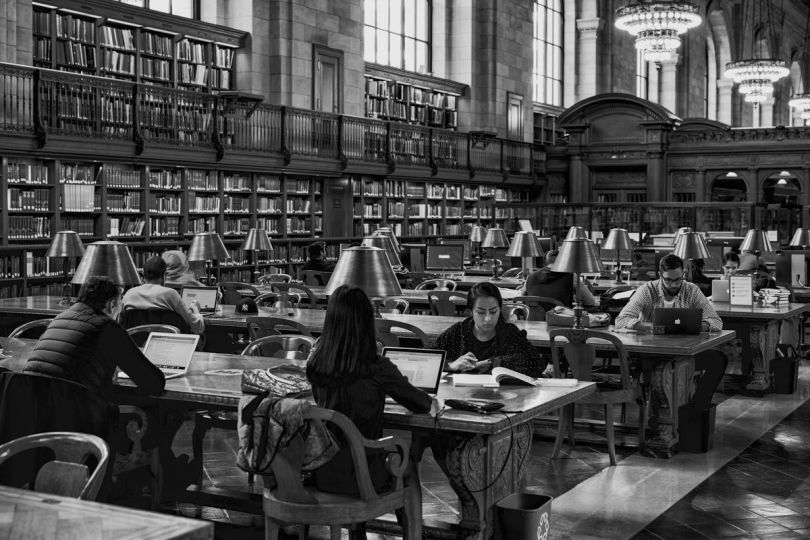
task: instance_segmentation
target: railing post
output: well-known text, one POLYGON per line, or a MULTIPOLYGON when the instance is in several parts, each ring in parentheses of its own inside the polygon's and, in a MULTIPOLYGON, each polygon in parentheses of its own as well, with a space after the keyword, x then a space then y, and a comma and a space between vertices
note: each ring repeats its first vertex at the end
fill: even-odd
POLYGON ((222 144, 220 134, 220 100, 219 96, 215 96, 214 99, 212 114, 211 137, 212 145, 216 153, 216 161, 221 161, 224 156, 224 147, 222 144))
POLYGON ((428 163, 431 170, 431 176, 436 176, 438 172, 438 167, 436 162, 434 158, 434 129, 430 127, 429 132, 429 138, 428 159, 428 163))
POLYGON ((284 164, 287 165, 291 162, 291 154, 289 148, 287 144, 287 131, 286 127, 287 121, 287 107, 282 105, 281 110, 281 151, 283 155, 284 164))
POLYGON ((466 136, 467 142, 467 158, 468 162, 467 165, 469 173, 469 178, 475 178, 475 170, 473 165, 472 152, 473 144, 471 134, 467 132, 466 136))
POLYGON ((500 147, 500 172, 502 176, 502 180, 505 182, 507 181, 509 172, 508 163, 505 162, 505 152, 504 150, 506 141, 503 139, 497 139, 499 143, 500 147))
POLYGON ((348 164, 348 160, 344 152, 344 142, 343 138, 344 134, 344 115, 338 115, 337 120, 337 156, 340 163, 340 170, 342 171, 346 169, 348 164))
POLYGON ((136 83, 132 85, 133 91, 133 116, 132 120, 133 136, 133 141, 135 144, 135 151, 136 155, 142 154, 144 150, 144 142, 140 128, 140 100, 139 102, 140 94, 137 82, 136 83))
POLYGON ((41 78, 41 70, 34 70, 33 90, 34 94, 33 98, 34 114, 34 133, 36 137, 38 148, 43 148, 47 141, 47 132, 42 120, 42 105, 41 101, 42 97, 41 78))
POLYGON ((396 164, 393 158, 392 149, 392 124, 390 121, 386 123, 386 137, 385 142, 386 161, 388 168, 388 173, 394 173, 396 166, 396 164))

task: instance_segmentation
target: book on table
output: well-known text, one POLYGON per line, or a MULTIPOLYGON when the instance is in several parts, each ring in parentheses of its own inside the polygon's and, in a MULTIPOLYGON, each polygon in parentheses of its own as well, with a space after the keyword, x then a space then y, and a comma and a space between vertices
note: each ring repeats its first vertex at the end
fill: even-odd
POLYGON ((578 379, 549 379, 543 378, 537 379, 510 369, 502 367, 495 367, 490 374, 477 374, 459 373, 453 374, 453 385, 457 387, 467 386, 480 387, 517 386, 566 386, 570 387, 574 386, 578 383, 578 379))

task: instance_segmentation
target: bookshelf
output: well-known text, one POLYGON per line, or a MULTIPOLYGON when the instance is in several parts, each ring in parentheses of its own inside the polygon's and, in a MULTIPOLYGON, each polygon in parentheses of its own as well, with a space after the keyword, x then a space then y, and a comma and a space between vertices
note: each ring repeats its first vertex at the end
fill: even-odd
POLYGON ((146 198, 142 178, 144 171, 130 165, 117 165, 111 164, 103 167, 104 201, 102 207, 106 213, 104 233, 109 238, 119 240, 123 238, 135 238, 144 239, 146 234, 145 202, 146 198))
POLYGON ((87 13, 77 11, 71 2, 64 6, 33 3, 32 40, 35 66, 126 80, 141 83, 205 92, 235 90, 235 53, 241 45, 245 34, 235 30, 130 6, 112 6, 102 0, 87 0, 80 5, 87 13))
MULTIPOLYGON (((84 240, 96 239, 103 236, 102 205, 102 194, 101 186, 98 182, 102 169, 100 165, 94 162, 70 161, 57 161, 53 163, 56 174, 56 180, 58 187, 59 205, 59 229, 53 229, 53 233, 59 230, 75 230, 84 240)), ((45 237, 39 237, 50 239, 50 233, 45 237)))
POLYGON ((375 75, 365 74, 365 104, 366 116, 379 119, 454 130, 458 128, 458 99, 460 95, 447 91, 375 75))
POLYGON ((186 194, 187 198, 186 205, 188 212, 186 234, 191 235, 202 232, 215 231, 222 233, 223 229, 220 224, 222 201, 219 186, 219 177, 217 173, 198 169, 187 169, 184 171, 186 194))

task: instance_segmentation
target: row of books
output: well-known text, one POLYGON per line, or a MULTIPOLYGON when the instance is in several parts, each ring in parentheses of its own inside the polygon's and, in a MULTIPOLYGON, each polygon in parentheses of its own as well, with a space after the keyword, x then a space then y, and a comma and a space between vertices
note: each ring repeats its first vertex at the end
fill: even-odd
POLYGON ((209 217, 202 217, 190 218, 188 221, 188 225, 187 232, 190 234, 194 234, 202 232, 213 231, 217 230, 217 219, 214 215, 209 217))
POLYGON ((51 218, 48 216, 9 216, 8 220, 9 224, 8 238, 13 240, 22 239, 41 239, 50 238, 51 234, 51 218))
POLYGON ((141 172, 137 170, 130 170, 112 166, 106 166, 104 169, 104 178, 108 187, 121 188, 139 188, 141 185, 141 172))
POLYGON ((203 190, 218 190, 217 176, 215 174, 209 176, 206 171, 194 170, 189 170, 187 173, 187 179, 188 189, 203 190))
POLYGON ((32 189, 8 188, 8 210, 25 210, 48 211, 50 208, 50 189, 32 189))
POLYGON ((173 170, 150 170, 148 176, 148 184, 150 188, 182 189, 180 173, 173 170))
MULTIPOLYGON (((34 60, 40 62, 50 64, 52 57, 52 47, 50 38, 40 37, 34 37, 34 60)), ((45 66, 50 68, 50 65, 45 66)))
POLYGON ((98 205, 100 208, 100 201, 96 200, 95 186, 87 184, 67 183, 63 185, 61 208, 66 211, 87 211, 92 212, 98 205))
POLYGON ((107 193, 107 209, 114 212, 119 211, 141 211, 141 192, 125 192, 123 193, 107 193))
POLYGON ((96 69, 95 49, 94 46, 70 41, 61 41, 54 44, 55 57, 58 64, 77 66, 89 69, 96 69))
POLYGON ((223 222, 223 230, 225 235, 236 234, 246 234, 250 229, 250 218, 225 218, 223 222))
POLYGON ((205 52, 206 45, 202 43, 196 43, 185 39, 178 42, 177 47, 177 56, 178 60, 200 64, 206 63, 207 61, 205 52))
POLYGON ((268 234, 272 235, 276 235, 280 234, 280 228, 281 222, 280 218, 262 217, 256 217, 256 227, 264 229, 268 234))
POLYGON ((182 197, 178 194, 160 194, 150 193, 150 213, 175 214, 181 213, 182 205, 182 197))
POLYGON ((238 174, 227 174, 223 176, 223 189, 226 191, 251 191, 251 184, 249 176, 238 174))
MULTIPOLYGON (((65 258, 60 257, 58 258, 47 257, 43 255, 36 255, 29 251, 24 252, 25 259, 26 271, 26 277, 46 277, 59 276, 64 274, 66 263, 65 258)), ((69 269, 73 266, 68 261, 69 269)))
POLYGON ((117 217, 109 217, 108 219, 109 229, 109 235, 114 237, 119 236, 142 236, 145 224, 145 220, 141 218, 117 217))
POLYGON ((141 33, 141 43, 142 53, 171 58, 173 53, 172 44, 172 37, 143 31, 141 33))
POLYGON ((261 175, 256 178, 256 190, 259 192, 265 191, 268 192, 281 192, 281 179, 280 177, 265 175, 261 175))
POLYGON ((135 75, 135 62, 136 58, 133 54, 125 53, 115 50, 103 50, 101 57, 101 68, 104 70, 122 74, 135 75))
POLYGON ((218 47, 215 49, 214 64, 216 67, 221 68, 230 69, 232 66, 234 55, 235 50, 230 48, 218 47))
POLYGON ((201 64, 178 64, 178 82, 186 84, 194 84, 203 86, 207 84, 207 67, 201 64))
POLYGON ((96 236, 95 227, 95 218, 89 217, 61 216, 60 224, 61 230, 72 230, 76 232, 81 236, 96 236))
POLYGON ((38 34, 49 35, 51 34, 51 19, 50 12, 34 10, 33 15, 33 24, 34 32, 38 34))
MULTIPOLYGON (((285 181, 285 189, 287 193, 308 194, 310 193, 310 179, 301 179, 287 178, 285 181)), ((318 183, 315 190, 316 194, 320 192, 320 184, 318 183)))
POLYGON ((141 76, 143 77, 162 80, 169 81, 171 77, 171 61, 158 59, 141 57, 141 76))
POLYGON ((73 183, 96 184, 96 175, 94 165, 84 165, 72 163, 61 163, 57 172, 61 183, 73 183))
POLYGON ((354 214, 355 217, 374 218, 382 218, 382 205, 379 203, 361 203, 357 202, 359 203, 355 203, 354 214))
POLYGON ((318 232, 322 227, 322 220, 318 217, 309 218, 309 217, 304 218, 300 217, 288 217, 286 221, 286 228, 287 234, 306 234, 308 235, 314 232, 318 232))
POLYGON ((180 233, 180 218, 176 217, 150 217, 150 236, 178 236, 180 233))
POLYGON ((223 197, 224 205, 224 212, 229 212, 250 213, 250 197, 235 197, 226 195, 223 197))
POLYGON ((211 82, 212 86, 222 89, 230 89, 232 84, 232 75, 230 71, 225 69, 214 69, 212 73, 212 78, 211 82))
POLYGON ((135 48, 134 34, 132 29, 109 26, 100 26, 99 32, 100 30, 101 46, 112 47, 134 52, 135 48))
POLYGON ((94 20, 86 20, 63 14, 57 14, 56 19, 56 29, 57 37, 62 38, 80 41, 91 44, 95 44, 95 24, 94 20))
POLYGON ((280 198, 262 197, 257 197, 257 212, 272 213, 282 213, 283 202, 280 198))
POLYGON ((21 271, 21 260, 20 256, 14 255, 7 255, 5 256, 0 256, 0 278, 6 279, 13 278, 17 278, 22 276, 21 271))

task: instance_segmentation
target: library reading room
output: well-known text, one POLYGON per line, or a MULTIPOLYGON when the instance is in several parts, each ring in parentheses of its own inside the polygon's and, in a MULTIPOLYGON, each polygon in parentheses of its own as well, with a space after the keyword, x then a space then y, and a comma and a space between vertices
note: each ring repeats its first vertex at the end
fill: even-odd
POLYGON ((480 540, 810 538, 810 30, 809 0, 3 0, 0 13, 0 539, 463 539, 480 540))

